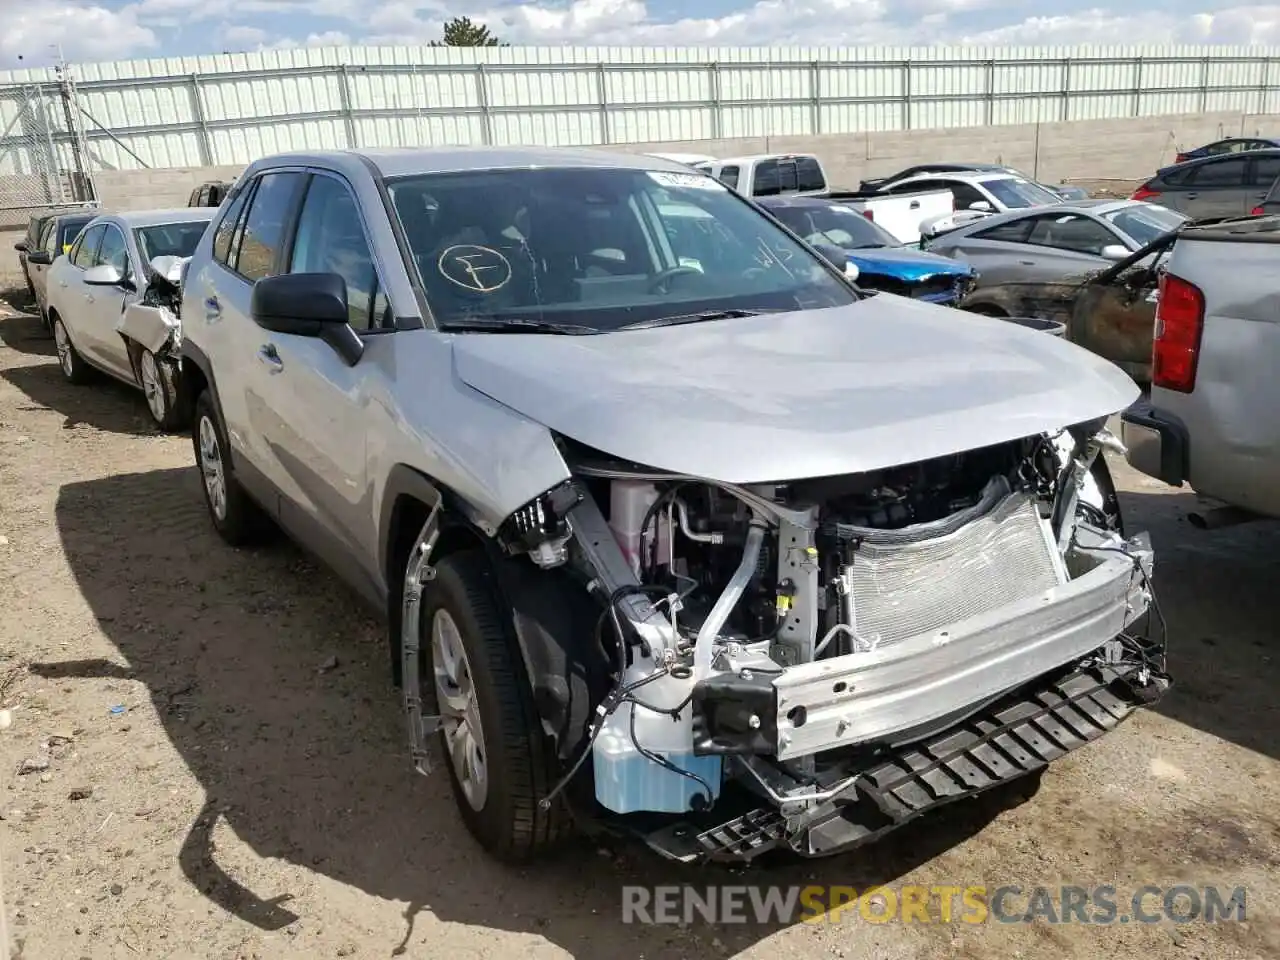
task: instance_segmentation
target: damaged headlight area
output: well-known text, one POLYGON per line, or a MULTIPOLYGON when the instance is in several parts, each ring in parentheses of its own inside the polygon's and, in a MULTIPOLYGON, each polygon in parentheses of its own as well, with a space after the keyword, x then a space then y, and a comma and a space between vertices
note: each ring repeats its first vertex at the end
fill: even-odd
POLYGON ((163 256, 152 259, 146 286, 135 302, 126 302, 117 325, 117 332, 131 342, 137 344, 157 356, 170 355, 176 358, 181 338, 180 319, 183 277, 190 257, 163 256))
POLYGON ((544 805, 576 776, 593 777, 596 814, 637 831, 664 855, 683 860, 748 858, 780 845, 809 856, 831 854, 868 841, 938 805, 1031 773, 1111 729, 1135 708, 1158 698, 1167 687, 1163 631, 1151 584, 1153 554, 1146 535, 1125 536, 1101 452, 1118 443, 1097 423, 871 473, 757 485, 737 485, 649 470, 565 444, 574 478, 512 516, 497 534, 509 553, 527 553, 538 566, 572 569, 599 601, 599 635, 616 664, 612 689, 597 706, 587 735, 544 805))

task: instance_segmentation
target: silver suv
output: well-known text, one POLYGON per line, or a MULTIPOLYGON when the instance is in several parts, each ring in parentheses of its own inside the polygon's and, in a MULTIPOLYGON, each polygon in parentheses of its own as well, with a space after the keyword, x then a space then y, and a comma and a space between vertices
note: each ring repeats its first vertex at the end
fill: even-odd
POLYGON ((428 738, 438 735, 463 821, 493 855, 517 860, 543 851, 582 818, 636 833, 668 857, 746 859, 779 845, 813 857, 851 848, 944 803, 1028 774, 1109 729, 1164 690, 1163 640, 1144 631, 1152 556, 1146 539, 1125 534, 1104 458, 1105 419, 1139 394, 1118 368, 1064 341, 992 319, 856 288, 842 276, 843 251, 812 247, 714 179, 667 160, 590 151, 472 148, 274 156, 252 164, 228 195, 191 262, 182 296, 184 382, 193 390, 195 452, 213 525, 233 545, 283 527, 386 616, 392 673, 403 687, 413 765, 429 772, 428 738))

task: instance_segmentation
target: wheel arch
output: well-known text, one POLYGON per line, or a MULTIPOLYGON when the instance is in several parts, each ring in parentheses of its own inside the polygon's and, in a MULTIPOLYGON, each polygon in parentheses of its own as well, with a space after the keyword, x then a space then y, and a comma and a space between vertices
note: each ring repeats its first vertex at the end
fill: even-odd
POLYGON ((510 556, 493 536, 481 529, 463 500, 447 486, 408 465, 398 464, 388 476, 380 513, 379 548, 387 592, 388 656, 395 686, 403 688, 403 648, 405 571, 410 554, 428 522, 437 523, 437 539, 429 560, 433 564, 458 551, 477 550, 483 554, 510 619, 510 625, 528 679, 538 718, 563 757, 578 744, 591 719, 591 712, 607 687, 610 663, 604 652, 593 649, 594 626, 600 610, 588 591, 566 568, 540 570, 525 555, 510 556))

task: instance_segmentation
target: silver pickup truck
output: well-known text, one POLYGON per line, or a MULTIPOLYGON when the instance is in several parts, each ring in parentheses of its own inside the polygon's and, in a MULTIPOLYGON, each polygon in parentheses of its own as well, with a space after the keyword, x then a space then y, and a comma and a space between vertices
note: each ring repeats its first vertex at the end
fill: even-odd
POLYGON ((1280 346, 1280 291, 1274 274, 1280 255, 1280 215, 1185 227, 1171 251, 1158 289, 1150 398, 1134 405, 1122 416, 1122 433, 1131 466, 1176 487, 1187 482, 1196 492, 1226 505, 1190 518, 1197 527, 1214 527, 1259 517, 1280 517, 1280 423, 1274 415, 1280 391, 1275 372, 1280 346))

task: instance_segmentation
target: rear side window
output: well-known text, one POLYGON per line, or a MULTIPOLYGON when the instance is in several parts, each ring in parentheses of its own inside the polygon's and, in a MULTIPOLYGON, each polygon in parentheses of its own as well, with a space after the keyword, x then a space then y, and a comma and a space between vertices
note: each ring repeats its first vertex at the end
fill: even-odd
POLYGON ((737 165, 723 167, 721 171, 718 179, 729 187, 736 189, 739 181, 740 169, 737 165))
POLYGON ((298 191, 304 179, 303 175, 293 172, 265 173, 260 179, 248 208, 240 238, 239 249, 235 255, 237 272, 252 281, 273 275, 284 240, 289 219, 294 209, 298 191))
POLYGON ((1250 160, 1245 157, 1233 156, 1222 160, 1204 163, 1188 171, 1182 185, 1198 188, 1223 188, 1238 187, 1244 185, 1250 160))
POLYGON ((1254 165, 1253 182, 1259 186, 1268 187, 1280 176, 1280 155, 1268 155, 1254 158, 1254 165))
POLYGON ((756 196, 770 196, 780 194, 783 189, 778 160, 767 160, 757 163, 752 193, 756 196))
POLYGON ((818 191, 826 189, 826 184, 821 166, 815 158, 809 157, 801 157, 796 160, 797 182, 797 188, 801 191, 818 191))
POLYGON ((1020 243, 1026 242, 1034 223, 1034 218, 1026 218, 1000 224, 970 235, 973 239, 1020 243))

